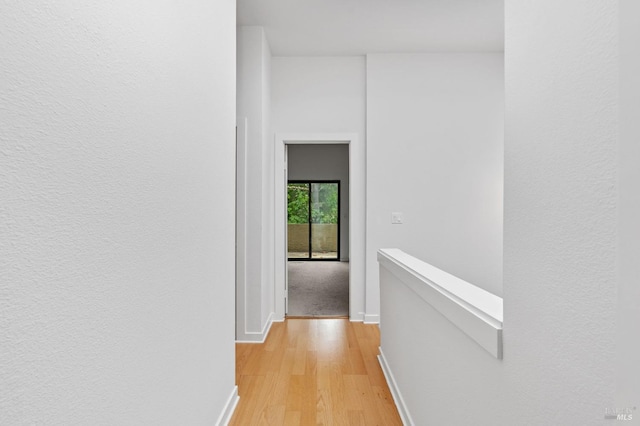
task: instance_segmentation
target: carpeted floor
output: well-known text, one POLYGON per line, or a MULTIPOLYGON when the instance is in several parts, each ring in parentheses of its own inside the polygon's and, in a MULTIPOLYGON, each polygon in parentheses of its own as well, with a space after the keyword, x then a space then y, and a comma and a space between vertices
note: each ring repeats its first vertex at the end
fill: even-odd
POLYGON ((289 288, 288 315, 293 316, 349 316, 349 263, 336 261, 288 261, 288 282, 289 288))

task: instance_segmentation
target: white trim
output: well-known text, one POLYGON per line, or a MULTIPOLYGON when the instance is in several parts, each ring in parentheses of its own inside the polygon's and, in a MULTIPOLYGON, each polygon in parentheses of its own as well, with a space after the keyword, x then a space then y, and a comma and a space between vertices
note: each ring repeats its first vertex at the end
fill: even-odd
POLYGON ((236 143, 236 339, 242 335, 247 323, 246 314, 247 309, 246 306, 247 284, 246 279, 247 272, 246 263, 247 255, 246 251, 247 243, 247 237, 246 233, 247 225, 246 207, 247 203, 247 145, 248 123, 246 117, 237 118, 236 143))
POLYGON ((362 321, 366 324, 379 324, 380 322, 380 315, 376 314, 365 314, 364 317, 364 321, 362 321))
POLYGON ((268 335, 273 322, 274 322, 274 314, 275 313, 271 312, 261 332, 257 332, 245 331, 242 339, 238 338, 235 343, 264 343, 268 335))
POLYGON ((503 299, 478 287, 407 254, 398 249, 380 249, 377 256, 379 264, 393 274, 403 283, 471 338, 498 359, 502 359, 503 299))
POLYGON ((219 417, 215 424, 217 426, 224 426, 228 425, 233 415, 239 400, 238 391, 238 386, 234 386, 230 396, 227 401, 219 417))
POLYGON ((275 233, 274 240, 275 318, 276 322, 285 318, 284 294, 286 282, 286 199, 285 195, 286 177, 284 172, 285 166, 285 146, 289 144, 349 144, 349 191, 350 197, 349 220, 349 260, 350 266, 349 305, 350 319, 357 320, 362 317, 356 313, 365 311, 365 244, 366 220, 365 199, 366 195, 365 186, 365 166, 366 162, 364 145, 364 141, 360 140, 357 133, 296 133, 292 134, 276 133, 274 139, 275 146, 274 193, 275 222, 274 227, 275 233))
POLYGON ((379 347, 380 355, 377 356, 382 370, 389 388, 402 421, 404 425, 414 425, 414 423, 400 391, 390 368, 387 362, 381 347, 379 347))
POLYGON ((351 315, 349 319, 351 323, 352 322, 364 322, 364 318, 365 316, 364 312, 358 312, 357 314, 353 315, 351 315))

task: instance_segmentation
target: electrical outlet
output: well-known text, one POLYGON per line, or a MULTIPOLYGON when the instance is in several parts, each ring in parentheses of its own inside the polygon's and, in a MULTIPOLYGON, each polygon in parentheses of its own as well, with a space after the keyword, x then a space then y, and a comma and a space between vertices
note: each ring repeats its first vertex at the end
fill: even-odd
POLYGON ((392 212, 391 223, 394 224, 402 224, 403 222, 403 214, 400 212, 392 212))

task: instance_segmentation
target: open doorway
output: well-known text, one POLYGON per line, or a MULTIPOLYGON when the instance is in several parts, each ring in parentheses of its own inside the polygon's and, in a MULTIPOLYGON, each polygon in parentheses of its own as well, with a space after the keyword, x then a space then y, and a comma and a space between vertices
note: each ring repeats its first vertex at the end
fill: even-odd
POLYGON ((306 316, 310 317, 331 316, 349 317, 349 239, 348 235, 349 185, 349 147, 344 144, 307 144, 303 145, 290 145, 287 150, 287 267, 288 299, 287 316, 306 316))
MULTIPOLYGON (((345 201, 341 200, 340 263, 346 262, 349 270, 349 318, 353 321, 368 321, 375 322, 377 318, 365 314, 365 187, 365 151, 363 143, 355 133, 276 133, 274 140, 275 146, 274 193, 275 209, 274 240, 275 244, 274 257, 275 308, 274 321, 282 321, 286 316, 289 297, 287 249, 287 181, 296 179, 288 174, 288 151, 304 145, 343 145, 349 154, 344 156, 348 161, 348 175, 345 180, 341 180, 341 193, 350 197, 345 201)), ((304 262, 315 265, 331 265, 339 262, 304 262)))

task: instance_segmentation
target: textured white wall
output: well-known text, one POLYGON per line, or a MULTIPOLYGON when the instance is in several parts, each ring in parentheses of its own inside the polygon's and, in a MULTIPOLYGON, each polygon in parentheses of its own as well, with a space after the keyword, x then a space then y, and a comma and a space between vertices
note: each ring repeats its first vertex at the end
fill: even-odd
POLYGON ((234 387, 234 230, 234 206, 235 1, 177 3, 144 1, 135 2, 57 1, 3 2, 0 20, 3 59, 0 63, 0 324, 0 424, 214 424, 234 387))
POLYGON ((288 180, 340 180, 340 259, 346 261, 349 257, 349 146, 345 144, 339 145, 297 145, 293 144, 288 146, 288 180))
POLYGON ((603 420, 605 408, 613 404, 615 371, 616 267, 616 235, 618 103, 618 3, 595 0, 558 2, 545 0, 534 2, 506 1, 506 133, 505 156, 504 325, 506 388, 510 393, 508 401, 521 417, 533 424, 562 424, 573 425, 596 424, 603 420))
MULTIPOLYGON (((502 209, 504 101, 503 55, 499 53, 478 53, 474 54, 398 54, 368 55, 367 60, 367 282, 378 283, 377 249, 396 247, 435 266, 498 295, 502 294, 502 209), (404 225, 391 224, 391 212, 403 212, 404 225)), ((379 310, 379 301, 376 288, 367 294, 367 313, 379 310)))
MULTIPOLYGON (((640 341, 640 278, 640 211, 640 122, 640 58, 637 51, 640 44, 640 2, 629 0, 620 1, 620 87, 620 137, 618 158, 619 164, 619 224, 618 233, 620 246, 618 294, 617 341, 617 394, 616 407, 637 407, 640 400, 640 341)), ((640 414, 636 411, 634 415, 636 424, 640 424, 640 414)))
POLYGON ((245 264, 246 269, 245 282, 237 282, 243 288, 238 294, 245 294, 237 299, 237 339, 242 340, 262 340, 262 332, 273 309, 273 197, 272 193, 273 171, 273 141, 269 136, 270 122, 269 118, 270 102, 270 56, 269 48, 262 27, 238 27, 237 86, 237 117, 241 119, 246 118, 247 127, 246 186, 246 251, 245 264))

